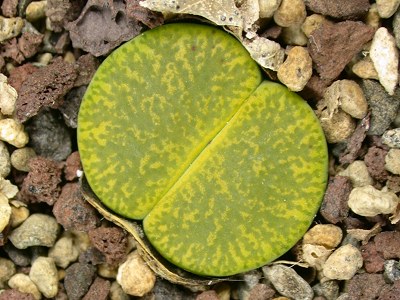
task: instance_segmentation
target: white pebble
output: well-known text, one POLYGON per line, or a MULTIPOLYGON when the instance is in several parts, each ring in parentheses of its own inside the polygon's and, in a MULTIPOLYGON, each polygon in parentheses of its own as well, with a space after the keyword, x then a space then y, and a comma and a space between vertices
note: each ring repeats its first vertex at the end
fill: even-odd
POLYGON ((7 77, 4 75, 0 73, 0 110, 3 115, 7 115, 10 116, 13 114, 15 107, 15 103, 18 96, 16 91, 11 85, 7 84, 7 77))
POLYGON ((12 210, 7 197, 4 194, 0 193, 0 232, 2 232, 3 231, 10 221, 12 210))
POLYGON ((12 184, 10 181, 0 177, 0 192, 5 195, 8 199, 12 199, 13 198, 17 195, 18 191, 18 187, 17 186, 12 184))
POLYGON ((361 216, 371 217, 375 216, 379 214, 389 214, 394 212, 398 204, 399 200, 395 193, 391 192, 386 192, 380 191, 376 189, 370 185, 361 187, 357 187, 352 190, 349 196, 348 204, 351 210, 355 213, 361 216))
POLYGON ((262 37, 257 37, 251 40, 245 39, 243 41, 243 46, 247 49, 253 59, 263 67, 271 70, 276 71, 283 62, 285 54, 283 49, 281 48, 280 44, 262 37))
POLYGON ((380 17, 383 18, 390 18, 397 10, 399 6, 400 2, 400 0, 376 0, 377 9, 380 17))
POLYGON ((8 176, 11 170, 11 165, 10 156, 7 147, 4 142, 0 141, 0 176, 4 178, 8 176))
POLYGON ((11 201, 11 207, 12 211, 11 218, 11 227, 14 228, 18 227, 20 225, 29 217, 30 213, 29 209, 27 207, 23 206, 19 206, 17 207, 13 205, 15 201, 11 201))
POLYGON ((331 254, 333 250, 325 247, 321 245, 303 244, 302 247, 302 256, 303 260, 311 266, 318 270, 321 270, 324 264, 327 259, 331 254))
POLYGON ((139 255, 138 251, 134 251, 128 255, 127 259, 124 263, 119 266, 118 273, 116 279, 121 286, 125 293, 129 295, 136 296, 140 297, 152 290, 155 284, 156 276, 139 255))
POLYGON ((53 259, 49 257, 38 257, 33 263, 29 272, 29 276, 33 283, 35 283, 40 292, 47 298, 52 298, 56 296, 58 291, 58 274, 56 266, 53 259))
POLYGON ((260 18, 271 18, 280 5, 281 4, 281 0, 271 0, 267 1, 259 1, 259 14, 260 18))
POLYGON ((397 84, 399 75, 398 68, 399 60, 398 56, 398 52, 395 41, 394 37, 390 34, 386 28, 380 27, 375 33, 371 46, 370 51, 370 56, 374 64, 374 66, 378 74, 380 82, 385 89, 389 95, 393 95, 397 84))
POLYGON ((331 254, 325 263, 323 269, 323 274, 326 278, 334 280, 350 280, 363 265, 363 261, 361 253, 357 248, 350 244, 348 244, 340 247, 331 254))
POLYGON ((18 36, 21 32, 23 27, 24 27, 24 23, 23 19, 19 17, 13 18, 6 18, 2 16, 0 16, 0 42, 3 42, 14 37, 18 36))
POLYGON ((373 184, 373 180, 369 173, 364 161, 358 160, 357 160, 352 163, 344 170, 338 173, 338 175, 342 176, 349 177, 352 183, 353 187, 359 187, 373 184))
POLYGON ((0 120, 0 140, 2 140, 18 148, 22 148, 23 147, 28 143, 29 139, 28 135, 24 130, 24 126, 13 119, 7 118, 8 119, 4 119, 0 120))
POLYGON ((40 300, 42 296, 40 292, 37 287, 30 278, 29 276, 22 273, 18 273, 14 275, 13 275, 8 282, 8 285, 12 288, 16 289, 21 292, 24 293, 29 293, 33 295, 36 300, 40 300))
POLYGON ((342 239, 343 235, 341 228, 332 224, 317 224, 307 231, 304 236, 302 240, 303 244, 307 244, 320 245, 329 248, 334 248, 339 245, 342 239))
POLYGON ((400 149, 390 149, 385 158, 385 168, 389 171, 394 174, 400 175, 400 149))
POLYGON ((287 27, 295 25, 301 25, 304 21, 306 17, 306 8, 305 4, 303 0, 282 0, 280 5, 274 14, 274 19, 275 23, 282 27, 287 27))
POLYGON ((291 49, 288 53, 288 55, 284 63, 279 67, 277 75, 279 80, 288 87, 291 91, 301 91, 307 83, 311 77, 312 73, 312 60, 305 48, 298 46, 291 49))
POLYGON ((57 240, 54 246, 49 249, 48 256, 54 259, 56 265, 64 269, 77 260, 80 252, 78 247, 74 244, 74 240, 72 235, 66 235, 57 240))
POLYGON ((15 149, 11 155, 11 163, 14 168, 20 171, 29 172, 29 163, 30 159, 36 157, 36 153, 35 152, 32 148, 28 147, 23 147, 25 148, 15 149))
POLYGON ((392 129, 385 132, 382 137, 382 142, 392 148, 400 148, 400 128, 394 128, 396 129, 392 129))

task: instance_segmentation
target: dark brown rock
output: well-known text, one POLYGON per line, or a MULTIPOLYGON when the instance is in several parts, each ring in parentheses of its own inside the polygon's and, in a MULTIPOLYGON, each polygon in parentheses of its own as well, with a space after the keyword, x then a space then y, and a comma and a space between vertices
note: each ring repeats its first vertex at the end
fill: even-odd
POLYGON ((321 215, 328 221, 334 224, 343 221, 347 217, 349 210, 348 203, 347 205, 349 195, 352 189, 352 185, 350 179, 346 177, 340 176, 336 176, 330 179, 328 185, 320 210, 321 215))
POLYGON ((66 23, 77 19, 78 16, 86 2, 81 0, 48 0, 47 3, 46 15, 49 19, 52 25, 53 31, 58 32, 62 31, 66 23))
POLYGON ((20 64, 25 60, 25 58, 18 48, 18 41, 16 38, 12 38, 0 44, 0 53, 4 60, 5 59, 10 59, 14 61, 15 63, 20 64))
POLYGON ((364 16, 365 16, 369 9, 370 5, 368 0, 337 0, 333 1, 327 0, 304 0, 305 3, 308 9, 316 13, 329 16, 340 19, 353 19, 351 20, 359 19, 364 16))
POLYGON ((275 290, 267 285, 262 283, 259 283, 254 286, 254 288, 253 286, 249 292, 248 297, 248 299, 257 300, 263 300, 272 299, 275 294, 275 290))
POLYGON ((24 250, 16 248, 13 244, 9 242, 10 243, 5 244, 3 248, 2 248, 7 254, 10 259, 14 262, 16 266, 21 267, 26 267, 30 265, 31 263, 30 251, 24 249, 24 250))
POLYGON ((384 259, 393 259, 400 258, 400 232, 394 231, 387 231, 379 233, 375 236, 374 241, 376 245, 376 248, 378 252, 382 253, 384 259))
POLYGON ((95 228, 99 222, 99 217, 98 219, 97 213, 93 207, 84 200, 81 193, 80 188, 78 183, 68 183, 64 186, 63 186, 61 194, 58 200, 55 204, 53 208, 53 213, 57 220, 64 228, 66 230, 74 229, 80 231, 88 231, 95 228))
POLYGON ((72 88, 77 75, 74 65, 64 61, 61 57, 57 58, 49 65, 40 69, 34 73, 24 81, 20 90, 16 103, 16 117, 20 122, 24 122, 36 114, 44 107, 58 108, 61 105, 64 95, 72 88))
POLYGON ((86 86, 80 86, 82 87, 72 89, 66 96, 64 101, 60 108, 59 109, 63 116, 66 125, 72 128, 77 128, 78 111, 83 97, 86 90, 86 86))
POLYGON ((399 193, 400 191, 400 176, 391 174, 389 174, 387 180, 386 184, 389 190, 395 193, 399 193))
POLYGON ((91 285, 95 277, 96 269, 93 265, 78 263, 74 263, 66 269, 64 281, 64 286, 69 300, 79 300, 88 292, 91 285))
POLYGON ((370 241, 366 244, 361 246, 360 250, 363 258, 365 270, 369 273, 375 273, 382 272, 384 269, 384 263, 385 261, 381 253, 378 252, 374 241, 370 241))
POLYGON ((18 67, 12 69, 8 78, 8 83, 12 86, 13 86, 15 90, 19 93, 19 91, 24 81, 36 71, 38 70, 38 68, 30 63, 26 63, 18 67))
POLYGON ((44 202, 49 205, 53 205, 60 195, 61 189, 60 185, 62 172, 62 165, 59 163, 50 159, 38 156, 30 160, 29 165, 30 170, 23 182, 21 189, 19 193, 19 197, 22 201, 34 203, 40 202, 44 202))
POLYGON ((382 290, 386 285, 382 274, 372 274, 365 273, 361 274, 357 274, 349 281, 348 288, 348 292, 350 300, 369 300, 378 298, 382 290))
POLYGON ((3 0, 1 6, 2 15, 6 17, 13 17, 17 16, 17 12, 18 0, 3 0))
POLYGON ((196 300, 219 300, 218 294, 213 290, 208 290, 203 292, 196 297, 196 300))
POLYGON ((97 265, 102 264, 106 262, 106 258, 104 254, 101 251, 94 247, 89 247, 86 251, 82 252, 79 256, 79 262, 84 263, 89 263, 93 265, 97 265))
POLYGON ((106 227, 102 227, 89 231, 89 237, 93 245, 105 255, 107 263, 112 265, 116 265, 122 262, 126 258, 127 252, 128 241, 125 232, 121 228, 117 227, 112 227, 104 228, 106 227))
POLYGON ((84 85, 88 85, 90 82, 100 63, 99 62, 97 58, 90 54, 86 54, 79 57, 76 64, 77 64, 78 76, 75 81, 74 86, 77 87, 84 85))
POLYGON ((378 300, 398 300, 400 295, 400 280, 396 280, 392 286, 387 285, 385 286, 384 286, 379 296, 378 300))
POLYGON ((57 294, 54 299, 55 300, 68 300, 68 295, 66 293, 65 288, 63 284, 64 283, 59 282, 58 286, 58 290, 57 294))
POLYGON ((5 289, 0 295, 0 300, 35 300, 35 297, 32 295, 34 294, 20 292, 16 289, 5 289))
POLYGON ((82 171, 82 167, 80 159, 80 156, 78 151, 74 151, 76 152, 71 153, 66 160, 66 161, 64 169, 65 179, 69 181, 72 181, 78 178, 77 173, 78 170, 82 171))
POLYGON ((164 18, 162 14, 161 13, 152 11, 140 5, 140 0, 130 0, 126 1, 126 12, 128 17, 130 18, 138 21, 150 28, 154 28, 163 24, 164 22, 164 18))
POLYGON ((334 24, 324 23, 315 30, 313 32, 309 39, 308 49, 316 68, 322 79, 328 80, 332 81, 337 78, 347 64, 350 62, 354 55, 361 51, 364 44, 371 40, 374 34, 375 30, 371 27, 361 22, 346 21, 334 24))
POLYGON ((96 278, 90 287, 88 292, 87 293, 83 298, 83 300, 106 300, 108 296, 110 289, 110 285, 111 287, 110 281, 103 279, 99 277, 96 277, 96 278))
POLYGON ((387 170, 385 168, 385 156, 387 155, 388 151, 381 148, 379 148, 375 146, 369 148, 367 153, 364 158, 364 161, 367 167, 368 171, 372 178, 378 181, 382 182, 386 180, 389 174, 387 170))
POLYGON ((32 57, 37 54, 37 53, 40 49, 41 44, 43 40, 43 35, 39 33, 25 32, 23 32, 21 36, 18 40, 18 48, 25 58, 29 58, 32 57))
POLYGON ((305 99, 311 101, 314 105, 321 99, 322 99, 326 89, 329 85, 329 81, 321 79, 318 75, 313 75, 307 83, 303 90, 299 94, 305 99))

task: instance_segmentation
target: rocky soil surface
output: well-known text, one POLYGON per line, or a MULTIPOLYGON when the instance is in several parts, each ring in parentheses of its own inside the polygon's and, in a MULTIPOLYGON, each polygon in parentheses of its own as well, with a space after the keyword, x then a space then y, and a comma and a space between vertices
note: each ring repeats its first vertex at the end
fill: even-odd
MULTIPOLYGON (((138 255, 134 240, 118 227, 106 221, 82 198, 78 181, 82 171, 76 140, 77 115, 83 94, 99 64, 113 49, 142 32, 168 22, 161 13, 151 11, 139 5, 139 0, 43 0, 3 0, 1 4, 0 35, 0 299, 210 299, 327 299, 400 299, 400 205, 400 97, 399 80, 400 12, 398 0, 296 0, 268 1, 271 5, 259 6, 261 18, 257 24, 257 37, 279 42, 284 58, 266 72, 267 76, 284 84, 307 100, 319 118, 329 144, 330 158, 329 181, 320 211, 310 229, 294 248, 280 259, 302 264, 272 264, 239 276, 237 280, 217 284, 207 291, 195 292, 156 277, 138 255)), ((235 1, 244 7, 253 1, 235 1)))

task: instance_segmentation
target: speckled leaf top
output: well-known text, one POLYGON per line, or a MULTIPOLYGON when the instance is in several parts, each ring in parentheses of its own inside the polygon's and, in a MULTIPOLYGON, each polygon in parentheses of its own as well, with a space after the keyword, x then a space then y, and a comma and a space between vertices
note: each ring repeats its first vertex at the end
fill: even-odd
POLYGON ((78 143, 85 174, 93 191, 110 210, 128 218, 143 220, 143 226, 147 237, 160 254, 173 263, 191 272, 202 275, 219 276, 234 274, 261 266, 283 254, 299 240, 310 224, 320 204, 327 180, 327 154, 326 143, 320 126, 310 107, 298 96, 279 84, 263 81, 261 71, 240 43, 228 34, 210 26, 190 24, 170 24, 146 32, 117 49, 100 66, 86 92, 79 112, 78 143))

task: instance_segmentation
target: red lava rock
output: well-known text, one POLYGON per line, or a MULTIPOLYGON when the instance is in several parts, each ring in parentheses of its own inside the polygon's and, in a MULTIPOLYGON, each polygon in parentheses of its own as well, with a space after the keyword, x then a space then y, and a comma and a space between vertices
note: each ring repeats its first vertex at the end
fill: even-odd
POLYGON ((1 6, 2 15, 6 17, 14 17, 18 14, 17 13, 18 0, 3 0, 1 6))
POLYGON ((369 114, 361 120, 358 124, 355 130, 352 135, 348 138, 346 147, 345 151, 340 154, 339 159, 340 164, 348 164, 353 162, 361 155, 362 151, 362 146, 366 136, 369 129, 370 119, 370 114, 369 114))
POLYGON ((60 197, 53 207, 53 213, 57 220, 64 228, 66 230, 74 229, 80 231, 88 231, 95 228, 99 222, 96 210, 88 203, 84 199, 81 193, 79 183, 68 183, 63 186, 60 197))
POLYGON ((305 3, 308 9, 316 13, 333 17, 333 18, 346 19, 359 19, 364 16, 368 12, 370 5, 368 0, 351 0, 353 1, 345 0, 338 0, 334 1, 326 0, 304 0, 305 3))
POLYGON ((257 283, 249 292, 248 299, 257 300, 259 300, 272 299, 275 294, 275 290, 265 284, 261 283, 257 283))
POLYGON ((383 288, 378 299, 379 300, 395 300, 399 299, 400 291, 400 280, 398 280, 394 282, 392 286, 387 285, 383 287, 383 288))
POLYGON ((142 25, 137 21, 129 18, 126 13, 126 4, 121 1, 97 0, 89 0, 83 9, 78 19, 69 23, 65 27, 69 31, 71 40, 74 48, 79 48, 96 56, 106 55, 123 42, 131 39, 139 34, 142 29, 142 25))
POLYGON ((347 217, 349 209, 348 204, 347 205, 349 195, 352 189, 352 185, 350 179, 346 177, 340 176, 335 176, 334 178, 330 179, 328 185, 320 210, 321 215, 328 221, 334 224, 343 221, 347 217))
POLYGON ((105 255, 108 264, 115 265, 122 262, 126 258, 127 252, 128 241, 125 232, 121 228, 117 227, 109 227, 107 228, 103 227, 102 227, 91 230, 89 233, 89 237, 93 245, 105 255))
POLYGON ((361 246, 360 250, 363 258, 365 270, 369 273, 375 273, 382 272, 384 269, 384 263, 385 261, 381 253, 378 252, 374 241, 371 241, 366 244, 361 246))
POLYGON ((322 99, 326 89, 329 85, 329 81, 324 80, 319 77, 320 76, 314 75, 313 75, 307 83, 303 90, 299 93, 304 99, 313 101, 315 105, 318 100, 322 99))
POLYGON ((19 91, 24 81, 36 71, 38 70, 38 68, 30 63, 26 63, 26 64, 20 66, 12 69, 8 78, 8 82, 19 94, 19 91))
POLYGON ((379 296, 382 290, 386 285, 382 274, 372 274, 364 273, 362 274, 357 274, 349 281, 348 288, 348 292, 350 300, 365 300, 378 299, 379 296))
POLYGON ((395 193, 399 193, 400 191, 400 176, 396 175, 389 174, 388 177, 386 184, 389 190, 395 193))
POLYGON ((18 41, 16 38, 12 38, 0 44, 0 50, 1 56, 5 59, 10 59, 14 61, 18 64, 20 64, 26 59, 20 51, 18 45, 18 41))
MULTIPOLYGON (((218 294, 213 290, 208 290, 203 292, 196 297, 196 300, 219 300, 218 294)), ((250 297, 249 299, 251 299, 250 297)))
POLYGON ((30 160, 29 165, 30 170, 23 182, 21 189, 19 193, 19 197, 22 201, 34 203, 39 202, 44 202, 49 205, 53 205, 60 195, 61 189, 60 185, 62 172, 62 165, 59 163, 50 159, 38 156, 30 160))
POLYGON ((140 0, 128 0, 126 3, 126 12, 128 17, 138 21, 150 28, 154 28, 163 24, 164 23, 164 19, 162 14, 157 12, 154 12, 140 5, 140 0))
POLYGON ((5 291, 4 289, 0 295, 0 300, 35 300, 33 294, 20 292, 16 289, 6 289, 5 291))
POLYGON ((80 156, 78 151, 74 151, 76 152, 71 153, 66 160, 65 166, 64 169, 65 179, 69 181, 72 181, 78 178, 77 173, 78 170, 82 170, 82 164, 81 166, 80 156))
POLYGON ((25 58, 29 58, 35 55, 40 49, 41 44, 43 40, 43 35, 41 34, 37 34, 29 32, 24 32, 18 40, 18 48, 25 58))
POLYGON ((65 273, 64 284, 65 289, 68 296, 68 299, 73 300, 79 300, 88 292, 91 285, 96 275, 96 269, 93 265, 87 264, 78 263, 74 263, 66 269, 65 273))
POLYGON ((377 251, 381 253, 385 259, 391 259, 400 258, 400 232, 394 231, 386 231, 380 233, 375 236, 374 241, 375 242, 377 251))
POLYGON ((84 85, 88 85, 90 82, 92 78, 100 63, 99 62, 97 58, 90 54, 86 54, 79 57, 77 61, 78 76, 75 81, 74 86, 77 87, 84 85))
POLYGON ((387 180, 389 174, 387 170, 385 168, 385 156, 387 155, 388 151, 381 148, 379 148, 375 146, 369 148, 367 153, 364 158, 364 161, 371 176, 374 179, 381 182, 387 180))
POLYGON ((61 57, 58 57, 49 65, 40 69, 34 73, 24 81, 20 90, 16 103, 16 116, 18 120, 23 123, 36 114, 44 107, 56 108, 61 105, 63 96, 72 88, 77 75, 74 65, 64 61, 61 57))
POLYGON ((265 38, 272 39, 276 40, 280 35, 282 32, 282 27, 277 25, 273 25, 265 30, 260 36, 265 38))
POLYGON ((337 24, 324 23, 313 32, 309 40, 308 49, 311 57, 315 64, 315 68, 320 75, 322 79, 333 80, 338 77, 346 65, 350 62, 354 55, 361 51, 364 44, 371 40, 374 34, 375 30, 371 27, 361 22, 349 21, 335 23, 337 24))
POLYGON ((96 277, 96 278, 90 287, 88 292, 83 298, 83 300, 106 300, 108 296, 110 289, 111 285, 110 281, 103 279, 99 277, 96 277))

